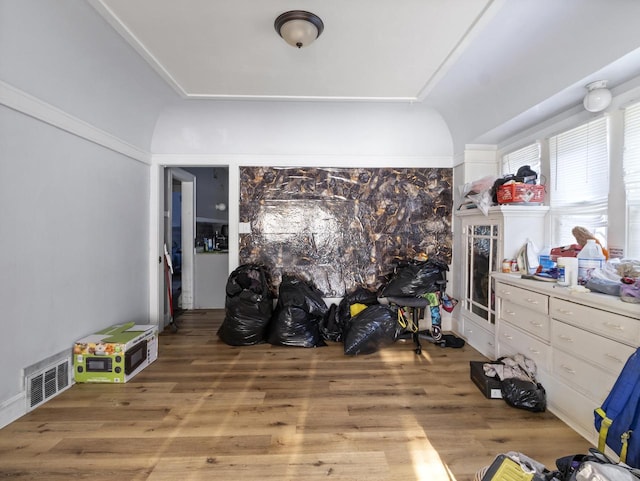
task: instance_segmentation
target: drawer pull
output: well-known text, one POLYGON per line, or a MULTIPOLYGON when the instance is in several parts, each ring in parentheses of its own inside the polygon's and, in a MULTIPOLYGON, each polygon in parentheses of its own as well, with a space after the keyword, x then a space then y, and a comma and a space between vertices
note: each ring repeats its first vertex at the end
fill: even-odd
POLYGON ((512 340, 513 338, 512 336, 505 333, 504 335, 503 333, 503 337, 504 337, 509 340, 512 340))
POLYGON ((576 373, 574 370, 567 366, 563 364, 561 367, 570 374, 572 374, 572 375, 576 373))
POLYGON ((511 295, 511 292, 507 290, 502 289, 500 292, 501 294, 506 295, 511 295))
POLYGON ((618 324, 616 324, 609 322, 604 322, 604 325, 609 328, 622 331, 624 330, 624 327, 618 324))
POLYGON ((540 354, 540 351, 533 348, 529 348, 529 351, 534 354, 540 354))
POLYGON ((624 361, 613 355, 608 353, 606 353, 605 356, 621 364, 624 362, 624 361))
POLYGON ((543 326, 543 324, 539 322, 534 321, 530 321, 530 325, 531 324, 534 326, 539 328, 543 326))
POLYGON ((506 310, 506 314, 507 314, 511 316, 515 316, 517 314, 514 311, 506 310))
POLYGON ((526 298, 527 302, 534 304, 538 304, 539 302, 540 301, 530 298, 526 298))
POLYGON ((571 337, 564 335, 559 335, 559 338, 562 340, 569 342, 573 342, 573 339, 571 337))
POLYGON ((572 311, 566 309, 560 308, 558 309, 560 313, 568 315, 574 315, 572 311))

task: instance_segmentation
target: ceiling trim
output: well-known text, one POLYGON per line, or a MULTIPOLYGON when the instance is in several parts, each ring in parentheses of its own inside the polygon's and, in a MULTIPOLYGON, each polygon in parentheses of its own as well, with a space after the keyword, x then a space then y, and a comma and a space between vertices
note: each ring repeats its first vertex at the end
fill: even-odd
POLYGON ((477 34, 485 28, 490 21, 502 7, 506 0, 491 0, 480 13, 472 24, 433 74, 429 78, 418 92, 417 101, 423 101, 442 78, 446 75, 450 68, 459 58, 477 34))
POLYGON ((139 40, 126 25, 119 21, 117 16, 109 7, 104 4, 102 0, 88 0, 89 4, 124 38, 135 51, 139 53, 152 68, 183 98, 188 98, 190 97, 177 81, 173 78, 167 70, 163 68, 161 64, 143 45, 139 40))

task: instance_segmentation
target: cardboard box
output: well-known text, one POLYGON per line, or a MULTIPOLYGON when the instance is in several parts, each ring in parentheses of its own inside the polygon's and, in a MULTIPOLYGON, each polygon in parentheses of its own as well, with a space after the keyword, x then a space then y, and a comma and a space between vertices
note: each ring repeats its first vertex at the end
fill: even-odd
POLYGON ((501 381, 496 377, 489 377, 485 375, 483 365, 489 361, 470 361, 470 378, 485 396, 487 399, 502 399, 501 388, 501 381))
POLYGON ((125 383, 158 358, 158 352, 157 325, 138 325, 133 322, 121 324, 117 324, 77 341, 73 348, 74 372, 74 380, 79 383, 89 382, 100 383, 125 383))

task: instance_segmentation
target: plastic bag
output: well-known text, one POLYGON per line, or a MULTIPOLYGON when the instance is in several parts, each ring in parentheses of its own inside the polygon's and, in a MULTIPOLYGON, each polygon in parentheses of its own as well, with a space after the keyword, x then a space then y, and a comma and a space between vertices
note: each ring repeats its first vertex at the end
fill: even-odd
POLYGON ((230 345, 237 346, 253 345, 265 342, 268 326, 273 313, 273 298, 269 288, 268 275, 265 267, 257 264, 246 264, 238 267, 230 275, 226 283, 225 317, 218 333, 222 341, 230 345))
POLYGON ((430 259, 426 261, 418 263, 412 263, 398 269, 397 273, 384 288, 381 294, 384 297, 418 297, 430 292, 436 292, 441 289, 440 281, 444 281, 443 272, 448 270, 447 265, 439 261, 430 259))
POLYGON ((514 378, 507 378, 502 380, 501 387, 502 396, 506 403, 513 407, 523 409, 534 412, 544 412, 546 409, 546 391, 540 383, 529 380, 514 378))
POLYGON ((487 176, 472 182, 464 184, 459 189, 463 203, 460 207, 469 202, 473 203, 484 215, 488 215, 488 211, 493 203, 491 192, 492 187, 496 179, 495 176, 487 176))
POLYGON ((601 269, 594 269, 592 272, 590 277, 585 285, 590 291, 598 292, 614 296, 619 296, 620 294, 621 282, 611 280, 601 274, 601 269))
POLYGON ((620 288, 620 297, 622 301, 633 303, 640 303, 640 278, 633 284, 622 284, 620 288))
POLYGON ((397 321, 397 309, 384 305, 379 304, 370 306, 351 319, 347 328, 344 339, 344 351, 346 355, 370 354, 375 352, 386 346, 393 344, 396 341, 399 329, 397 321))
POLYGON ((343 339, 345 329, 351 317, 351 306, 358 304, 367 306, 379 304, 376 293, 369 290, 363 287, 358 287, 343 297, 338 306, 332 305, 320 325, 322 337, 326 340, 341 342, 343 339))
POLYGON ((317 347, 326 345, 320 333, 320 323, 327 314, 329 309, 323 299, 322 294, 317 288, 302 280, 285 274, 280 284, 278 302, 271 322, 269 326, 268 343, 276 345, 299 347, 317 347))

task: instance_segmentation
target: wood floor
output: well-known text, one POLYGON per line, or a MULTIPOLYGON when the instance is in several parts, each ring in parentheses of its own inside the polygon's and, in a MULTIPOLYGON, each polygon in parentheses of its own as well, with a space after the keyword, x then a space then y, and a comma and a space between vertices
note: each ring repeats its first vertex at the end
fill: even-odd
POLYGON ((426 343, 421 356, 414 354, 411 343, 400 342, 371 356, 345 357, 340 344, 312 349, 267 346, 229 347, 215 336, 224 312, 218 311, 189 311, 180 318, 178 333, 164 332, 160 337, 159 359, 125 385, 77 384, 0 431, 0 479, 27 480, 207 481, 211 480, 276 481, 298 480, 363 481, 407 481, 470 480, 500 452, 519 451, 553 468, 556 457, 588 451, 590 444, 549 413, 533 413, 509 407, 502 400, 487 400, 469 379, 469 361, 484 359, 473 348, 442 348, 426 343))

